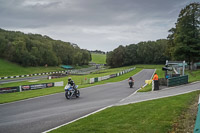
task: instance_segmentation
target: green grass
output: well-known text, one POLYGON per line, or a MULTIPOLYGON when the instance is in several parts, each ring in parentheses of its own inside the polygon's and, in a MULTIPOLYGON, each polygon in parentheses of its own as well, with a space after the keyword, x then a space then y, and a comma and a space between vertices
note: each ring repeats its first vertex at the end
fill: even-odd
POLYGON ((146 84, 148 85, 138 91, 139 92, 145 92, 152 91, 152 83, 150 84, 146 84))
POLYGON ((47 67, 47 68, 43 66, 44 67, 23 67, 17 64, 13 63, 10 62, 2 59, 0 59, 0 77, 7 76, 21 75, 26 74, 32 74, 46 72, 50 72, 63 70, 65 70, 59 67, 47 67))
POLYGON ((189 82, 191 82, 200 81, 200 70, 190 71, 189 70, 185 72, 187 73, 185 74, 189 75, 189 82))
MULTIPOLYGON (((103 70, 100 72, 107 71, 104 73, 96 74, 92 74, 85 76, 80 76, 70 75, 77 85, 79 85, 79 88, 83 88, 97 85, 104 84, 111 82, 116 82, 124 80, 133 75, 137 73, 143 69, 140 68, 136 69, 130 72, 115 78, 113 78, 106 80, 94 83, 95 84, 81 84, 82 80, 86 78, 90 78, 103 76, 116 73, 122 70, 124 70, 131 67, 121 67, 121 68, 105 70, 103 70)), ((41 89, 37 90, 33 90, 24 92, 19 92, 4 94, 1 95, 0 99, 0 103, 4 103, 16 101, 24 99, 26 99, 40 96, 47 95, 55 93, 64 92, 64 87, 52 87, 50 88, 41 89)), ((0 84, 0 88, 4 87, 8 87, 24 85, 37 84, 42 83, 57 82, 64 81, 64 85, 68 84, 67 83, 67 78, 69 77, 65 77, 63 78, 47 80, 43 80, 36 82, 32 83, 27 81, 14 83, 9 83, 1 85, 0 84)))
POLYGON ((96 63, 97 64, 106 64, 106 54, 96 54, 92 53, 91 56, 92 54, 92 62, 96 63))
POLYGON ((132 104, 122 106, 112 107, 82 119, 60 128, 52 131, 52 133, 60 133, 64 132, 71 133, 109 133, 165 133, 169 132, 173 130, 173 124, 176 123, 182 113, 187 110, 191 103, 198 100, 199 91, 194 92, 182 95, 155 100, 132 104))

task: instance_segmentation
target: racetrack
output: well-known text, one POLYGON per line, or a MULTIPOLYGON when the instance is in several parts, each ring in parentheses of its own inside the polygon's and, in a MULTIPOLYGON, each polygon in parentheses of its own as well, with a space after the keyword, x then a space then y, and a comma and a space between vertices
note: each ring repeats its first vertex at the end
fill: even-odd
POLYGON ((0 105, 0 132, 13 133, 19 132, 22 133, 33 133, 42 132, 55 127, 71 121, 85 115, 107 106, 114 104, 125 98, 133 93, 143 85, 145 80, 150 79, 155 69, 145 69, 133 76, 135 83, 134 88, 129 88, 127 80, 119 82, 102 85, 95 86, 82 89, 80 89, 81 94, 80 98, 76 99, 67 100, 64 95, 64 92, 47 96, 40 97, 28 100, 5 104, 0 105))

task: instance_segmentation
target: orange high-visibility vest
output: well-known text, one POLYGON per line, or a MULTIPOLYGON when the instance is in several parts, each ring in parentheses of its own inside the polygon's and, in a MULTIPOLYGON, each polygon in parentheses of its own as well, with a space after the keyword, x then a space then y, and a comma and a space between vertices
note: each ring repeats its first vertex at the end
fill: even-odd
POLYGON ((153 78, 153 80, 158 80, 158 75, 156 73, 153 78))

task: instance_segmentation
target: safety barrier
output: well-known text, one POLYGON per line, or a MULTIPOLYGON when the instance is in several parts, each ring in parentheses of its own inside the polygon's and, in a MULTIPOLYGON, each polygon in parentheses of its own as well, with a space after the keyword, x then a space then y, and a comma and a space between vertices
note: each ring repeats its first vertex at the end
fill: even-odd
POLYGON ((20 92, 29 90, 33 90, 47 88, 57 86, 63 86, 64 82, 63 84, 63 81, 59 82, 49 83, 36 84, 30 85, 25 85, 13 87, 10 87, 0 88, 0 94, 5 93, 20 92))
POLYGON ((89 81, 90 84, 101 81, 111 78, 115 77, 120 76, 131 71, 135 69, 135 68, 136 67, 132 68, 122 71, 118 73, 105 76, 93 78, 90 78, 89 81))
POLYGON ((187 84, 188 82, 188 75, 183 75, 185 76, 173 77, 168 79, 167 82, 167 86, 169 87, 178 85, 187 84))
POLYGON ((55 72, 46 72, 33 74, 21 75, 14 76, 0 77, 0 79, 7 79, 20 78, 26 77, 37 76, 46 75, 51 74, 62 73, 66 73, 66 71, 59 71, 55 72))
POLYGON ((192 132, 196 133, 200 133, 200 95, 199 97, 198 110, 195 124, 194 131, 192 132))
POLYGON ((46 75, 53 74, 62 73, 75 74, 79 74, 80 73, 89 71, 94 70, 97 68, 95 67, 90 67, 88 68, 79 69, 71 70, 60 71, 52 72, 46 72, 40 73, 30 74, 22 75, 12 76, 0 77, 0 81, 2 79, 8 79, 21 78, 28 77, 37 76, 46 75))

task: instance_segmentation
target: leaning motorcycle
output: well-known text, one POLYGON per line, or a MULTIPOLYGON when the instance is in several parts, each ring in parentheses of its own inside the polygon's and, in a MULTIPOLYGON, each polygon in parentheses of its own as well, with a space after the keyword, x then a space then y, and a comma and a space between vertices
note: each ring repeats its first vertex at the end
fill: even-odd
MULTIPOLYGON (((80 91, 79 90, 75 91, 75 89, 70 85, 66 85, 64 89, 65 91, 65 97, 68 99, 70 99, 74 97, 77 98, 80 96, 80 91)), ((77 90, 78 86, 78 85, 76 85, 75 87, 77 90)))
POLYGON ((132 80, 127 81, 129 82, 130 89, 131 88, 132 88, 134 84, 134 81, 132 80))

